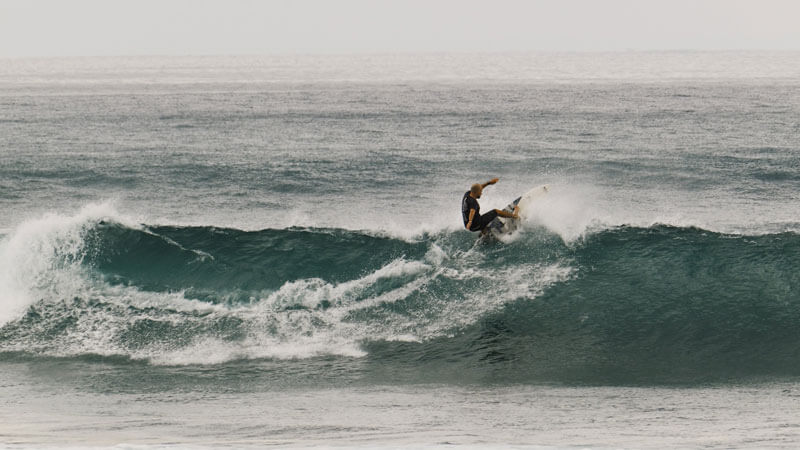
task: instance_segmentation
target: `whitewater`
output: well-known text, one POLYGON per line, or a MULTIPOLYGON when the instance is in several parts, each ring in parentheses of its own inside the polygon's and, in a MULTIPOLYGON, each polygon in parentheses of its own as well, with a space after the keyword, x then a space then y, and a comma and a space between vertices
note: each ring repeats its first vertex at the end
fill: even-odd
POLYGON ((60 446, 229 447, 265 446, 431 447, 642 448, 718 446, 793 447, 800 437, 794 411, 800 373, 800 152, 800 67, 796 53, 676 53, 356 56, 352 57, 97 58, 8 61, 0 71, 0 333, 0 444, 16 448, 60 446), (500 177, 480 198, 482 209, 499 208, 537 184, 551 186, 517 232, 498 241, 482 241, 462 228, 459 199, 472 183, 500 177))

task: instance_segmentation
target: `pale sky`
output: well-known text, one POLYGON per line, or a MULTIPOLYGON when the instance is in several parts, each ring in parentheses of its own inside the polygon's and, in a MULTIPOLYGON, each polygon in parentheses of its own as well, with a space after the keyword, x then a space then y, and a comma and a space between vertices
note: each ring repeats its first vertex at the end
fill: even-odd
POLYGON ((645 50, 800 50, 800 0, 347 0, 0 0, 0 57, 140 55, 299 54, 426 52, 604 51, 645 50))

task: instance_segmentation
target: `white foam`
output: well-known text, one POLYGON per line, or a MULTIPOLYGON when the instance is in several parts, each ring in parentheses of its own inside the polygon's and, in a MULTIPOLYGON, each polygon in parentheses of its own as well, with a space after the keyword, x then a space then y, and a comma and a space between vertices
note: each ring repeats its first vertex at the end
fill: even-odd
POLYGON ((568 190, 561 186, 552 186, 547 194, 538 198, 530 205, 531 209, 527 210, 524 226, 528 227, 532 225, 544 227, 560 236, 564 242, 572 242, 583 236, 586 232, 600 227, 611 220, 607 211, 599 211, 595 206, 599 203, 594 199, 598 191, 581 186, 573 186, 568 190))
POLYGON ((188 365, 201 364, 208 365, 219 364, 238 359, 302 359, 314 357, 331 355, 351 357, 362 357, 367 354, 358 347, 357 343, 350 340, 334 339, 328 334, 320 336, 291 336, 291 340, 284 340, 266 336, 262 334, 250 336, 243 341, 232 342, 206 336, 199 337, 191 345, 175 350, 142 352, 133 356, 137 359, 146 359, 157 365, 188 365))
POLYGON ((0 325, 19 316, 29 305, 55 291, 63 298, 68 298, 83 288, 80 263, 83 257, 84 235, 89 228, 101 220, 112 220, 134 227, 138 226, 135 222, 117 213, 112 202, 90 204, 82 208, 77 214, 70 216, 49 213, 43 217, 21 223, 0 242, 0 325))
POLYGON ((543 266, 534 264, 499 270, 480 266, 480 258, 458 259, 457 267, 440 267, 399 259, 359 279, 337 284, 327 283, 317 279, 300 280, 286 284, 280 289, 253 304, 230 308, 225 314, 242 319, 247 325, 247 335, 243 340, 229 341, 206 335, 199 336, 188 346, 172 349, 153 347, 136 352, 133 357, 165 365, 216 364, 236 359, 268 358, 277 359, 300 359, 326 355, 361 357, 366 355, 360 344, 365 340, 419 342, 439 336, 448 335, 477 321, 486 314, 522 297, 535 298, 548 286, 572 275, 572 269, 559 265, 543 266), (348 314, 400 301, 418 292, 424 292, 429 284, 440 277, 471 278, 476 276, 482 279, 488 290, 468 293, 460 298, 441 298, 427 296, 427 310, 404 314, 388 312, 365 321, 349 321, 348 314), (396 278, 400 281, 397 286, 375 295, 359 298, 365 289, 384 278, 396 278), (323 310, 313 308, 323 299, 334 305, 323 310), (284 310, 280 308, 300 303, 308 308, 284 310))
POLYGON ((403 259, 398 259, 361 278, 337 284, 329 283, 317 278, 304 279, 286 282, 281 288, 258 302, 259 308, 266 308, 272 310, 280 310, 290 306, 299 305, 309 308, 314 308, 324 301, 340 305, 350 303, 361 291, 375 284, 378 280, 411 276, 427 270, 431 267, 419 261, 407 261, 403 259))
POLYGON ((443 335, 449 335, 454 331, 470 325, 487 313, 497 310, 508 303, 524 298, 532 300, 541 295, 548 286, 565 280, 573 275, 573 269, 557 264, 550 265, 524 264, 504 269, 492 269, 488 267, 469 271, 469 278, 479 277, 484 280, 485 289, 465 295, 460 301, 444 301, 435 306, 441 309, 433 319, 425 323, 414 323, 413 326, 419 339, 424 340, 443 335))

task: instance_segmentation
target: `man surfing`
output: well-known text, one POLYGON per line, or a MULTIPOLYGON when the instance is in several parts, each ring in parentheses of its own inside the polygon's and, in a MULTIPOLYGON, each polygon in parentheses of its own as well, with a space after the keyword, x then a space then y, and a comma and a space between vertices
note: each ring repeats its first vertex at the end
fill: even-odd
POLYGON ((481 197, 482 191, 485 187, 495 184, 499 179, 495 178, 483 184, 476 183, 472 185, 470 190, 465 193, 462 199, 462 216, 464 223, 466 229, 470 231, 480 231, 484 234, 488 224, 498 216, 509 218, 518 219, 518 210, 516 207, 513 213, 496 209, 494 209, 483 215, 480 214, 480 206, 477 200, 481 197))

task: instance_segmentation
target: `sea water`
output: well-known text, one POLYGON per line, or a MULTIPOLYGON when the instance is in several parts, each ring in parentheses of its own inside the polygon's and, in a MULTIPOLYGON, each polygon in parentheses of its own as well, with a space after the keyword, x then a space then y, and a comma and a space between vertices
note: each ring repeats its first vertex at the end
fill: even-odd
POLYGON ((12 447, 240 447, 274 445, 297 447, 590 447, 795 447, 800 441, 800 118, 800 53, 668 52, 589 54, 462 54, 238 57, 7 59, 0 63, 0 444, 12 447), (460 223, 460 198, 471 184, 500 177, 481 197, 482 211, 502 207, 533 186, 548 184, 551 190, 529 213, 521 231, 497 241, 480 241, 460 223))

